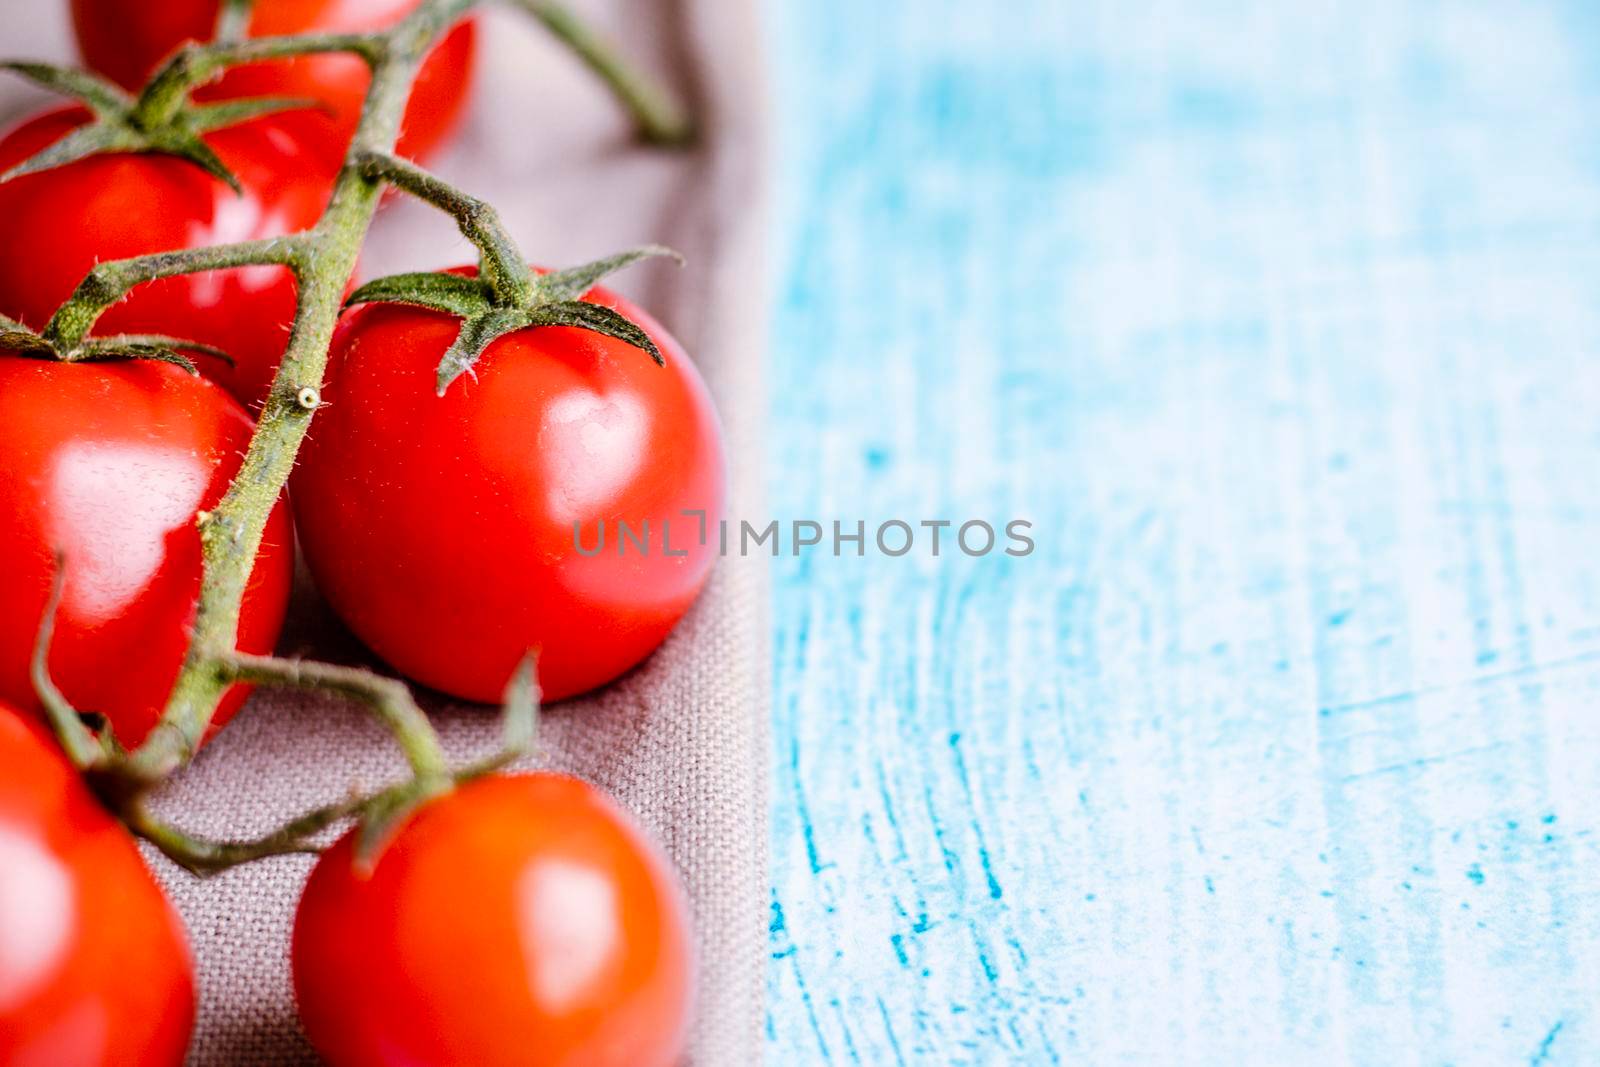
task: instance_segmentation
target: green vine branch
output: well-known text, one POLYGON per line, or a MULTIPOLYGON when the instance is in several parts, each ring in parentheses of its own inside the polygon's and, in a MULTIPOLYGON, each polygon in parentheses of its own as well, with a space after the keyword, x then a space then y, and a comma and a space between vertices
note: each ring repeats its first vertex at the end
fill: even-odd
POLYGON ((288 236, 161 253, 99 263, 86 276, 65 304, 58 308, 41 334, 47 342, 70 348, 79 345, 102 313, 127 295, 136 285, 167 277, 246 266, 278 264, 301 274, 311 249, 307 235, 288 236))
POLYGON ((311 34, 232 40, 203 44, 191 42, 180 47, 165 61, 142 91, 133 113, 135 122, 142 126, 159 126, 171 121, 189 101, 189 93, 230 67, 252 63, 320 54, 346 53, 361 57, 371 67, 381 60, 385 47, 383 37, 366 34, 311 34))
POLYGON ((98 768, 106 763, 110 754, 108 747, 86 724, 55 684, 48 667, 48 657, 65 583, 65 572, 62 557, 57 554, 56 567, 30 663, 31 681, 51 727, 70 762, 81 772, 98 768))
POLYGON ((635 69, 622 62, 612 47, 563 4, 546 0, 513 0, 515 5, 527 11, 576 54, 624 103, 634 116, 640 136, 649 143, 668 146, 685 144, 693 139, 695 132, 691 117, 683 108, 635 69))
POLYGON ((365 704, 398 740, 417 779, 436 779, 448 776, 448 763, 442 746, 405 683, 361 669, 313 661, 259 656, 236 652, 222 660, 221 669, 231 682, 331 692, 365 704))
POLYGON ((500 304, 515 305, 532 295, 533 287, 529 266, 506 230, 495 208, 483 200, 465 193, 413 163, 387 153, 364 151, 357 154, 355 161, 363 174, 372 179, 388 181, 397 188, 442 210, 454 218, 462 234, 478 248, 481 254, 480 274, 500 304))
POLYGON ((530 654, 515 673, 505 696, 502 745, 496 754, 452 772, 434 733, 404 684, 357 669, 329 664, 242 655, 234 656, 234 680, 339 693, 368 705, 401 737, 414 777, 365 796, 354 791, 343 800, 307 812, 257 838, 244 840, 217 840, 189 833, 155 816, 142 794, 135 794, 119 806, 125 822, 175 862, 197 874, 207 874, 269 856, 318 851, 316 837, 333 825, 358 817, 363 827, 357 862, 370 862, 397 822, 419 804, 463 782, 500 769, 531 751, 536 741, 539 693, 536 681, 536 655, 530 654))
POLYGON ((244 863, 276 855, 319 852, 316 836, 338 822, 360 815, 372 798, 355 797, 311 811, 258 838, 247 840, 216 840, 187 832, 157 817, 141 795, 121 805, 119 814, 130 830, 151 842, 170 859, 196 874, 210 874, 244 863))

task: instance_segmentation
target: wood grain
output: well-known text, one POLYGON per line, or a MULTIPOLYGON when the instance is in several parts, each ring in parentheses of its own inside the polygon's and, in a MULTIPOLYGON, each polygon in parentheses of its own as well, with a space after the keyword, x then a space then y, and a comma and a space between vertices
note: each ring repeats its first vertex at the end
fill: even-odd
POLYGON ((1151 1062, 1590 1063, 1600 1061, 1600 257, 1600 22, 1585 3, 1188 3, 779 0, 770 10, 782 152, 770 487, 780 519, 1032 519, 1039 547, 1029 558, 787 556, 778 563, 769 1055, 778 1064, 1151 1062))

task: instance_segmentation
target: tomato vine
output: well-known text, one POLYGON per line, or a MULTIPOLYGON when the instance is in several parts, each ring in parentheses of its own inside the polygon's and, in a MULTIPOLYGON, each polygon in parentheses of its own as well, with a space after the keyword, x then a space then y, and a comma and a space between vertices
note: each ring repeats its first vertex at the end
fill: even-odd
MULTIPOLYGON (((356 668, 240 653, 237 648, 241 604, 269 515, 281 495, 317 409, 331 341, 359 251, 386 186, 417 196, 450 214, 480 252, 479 276, 403 275, 371 282, 350 300, 386 299, 454 311, 463 317, 460 335, 438 369, 440 393, 496 338, 512 330, 542 325, 572 325, 606 334, 662 358, 644 331, 615 311, 576 299, 603 275, 662 249, 641 249, 536 278, 490 206, 393 154, 411 84, 434 42, 484 0, 424 0, 394 26, 379 32, 244 38, 251 0, 223 3, 216 41, 182 46, 135 96, 93 75, 34 64, 10 64, 11 69, 88 104, 94 119, 70 137, 13 169, 26 173, 103 152, 150 151, 179 156, 232 183, 232 177, 198 134, 298 103, 284 99, 195 104, 190 93, 231 67, 272 59, 330 53, 358 56, 372 71, 366 102, 325 211, 314 227, 287 236, 113 260, 97 264, 38 334, 10 321, 0 323, 0 346, 47 358, 182 358, 180 350, 205 351, 204 347, 166 337, 88 337, 100 315, 141 283, 188 273, 274 264, 294 273, 298 302, 287 346, 238 474, 219 503, 198 515, 203 575, 189 649, 160 720, 140 744, 125 753, 107 733, 92 728, 52 683, 47 664, 52 619, 68 560, 59 560, 55 592, 41 628, 33 662, 34 686, 67 756, 130 827, 184 867, 204 872, 283 852, 312 850, 316 833, 353 816, 363 825, 357 857, 369 858, 399 817, 463 780, 502 766, 532 746, 538 686, 532 653, 512 679, 505 701, 506 734, 501 755, 464 769, 451 768, 431 724, 404 683, 356 668), (363 705, 392 732, 410 764, 410 778, 383 790, 304 814, 263 837, 246 841, 208 841, 160 821, 144 802, 149 789, 190 762, 228 689, 238 684, 331 691, 363 705)), ((538 0, 506 0, 552 30, 614 91, 648 142, 680 143, 691 133, 683 111, 611 51, 563 6, 538 0)))

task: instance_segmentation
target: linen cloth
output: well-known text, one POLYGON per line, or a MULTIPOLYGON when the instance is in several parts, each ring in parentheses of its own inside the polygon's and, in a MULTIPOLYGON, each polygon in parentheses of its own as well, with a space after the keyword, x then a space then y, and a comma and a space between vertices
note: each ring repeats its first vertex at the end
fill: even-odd
MULTIPOLYGON (((558 267, 652 240, 683 251, 689 264, 647 263, 608 283, 640 301, 682 341, 709 382, 727 430, 731 516, 761 514, 764 312, 764 91, 756 8, 736 0, 671 0, 643 5, 614 1, 576 5, 638 62, 692 102, 702 135, 691 151, 663 151, 634 144, 627 119, 601 85, 542 30, 513 12, 490 9, 481 16, 479 65, 470 113, 458 142, 431 167, 496 206, 531 260, 558 267)), ((547 708, 541 723, 541 754, 529 764, 575 773, 613 794, 662 843, 684 879, 693 908, 701 967, 690 1063, 709 1067, 759 1062, 765 950, 768 653, 766 574, 758 559, 720 561, 705 594, 660 651, 604 692, 547 708)), ((296 1024, 288 973, 288 944, 294 905, 312 858, 277 857, 200 881, 149 852, 152 865, 184 916, 195 952, 201 1005, 189 1062, 243 1067, 317 1062, 296 1024)), ((159 799, 162 812, 197 833, 234 836, 259 832, 308 807, 390 780, 404 771, 392 744, 355 709, 316 696, 263 691, 159 799)), ((470 262, 475 257, 449 221, 418 204, 395 200, 384 207, 363 258, 362 276, 470 262)), ((362 663, 368 656, 321 604, 302 571, 282 652, 362 663)), ((63 60, 72 55, 64 5, 1 0, 7 55, 63 60)), ((492 750, 499 736, 495 712, 423 693, 451 754, 463 759, 492 750)), ((10 122, 46 97, 9 82, 0 88, 0 117, 10 122)))

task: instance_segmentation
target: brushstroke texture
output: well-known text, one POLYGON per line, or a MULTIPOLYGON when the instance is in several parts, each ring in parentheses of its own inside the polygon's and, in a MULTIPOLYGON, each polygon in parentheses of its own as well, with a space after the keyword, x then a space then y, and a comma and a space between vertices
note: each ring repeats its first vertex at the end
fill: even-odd
POLYGON ((1032 518, 1040 547, 1030 558, 786 558, 778 562, 769 1057, 777 1064, 1113 1063, 1579 1064, 1600 1061, 1600 151, 1600 9, 1579 2, 1119 3, 779 0, 771 6, 781 150, 771 492, 780 518, 1032 518))

